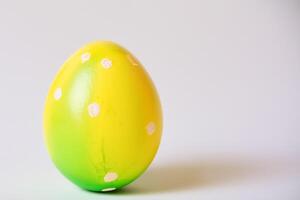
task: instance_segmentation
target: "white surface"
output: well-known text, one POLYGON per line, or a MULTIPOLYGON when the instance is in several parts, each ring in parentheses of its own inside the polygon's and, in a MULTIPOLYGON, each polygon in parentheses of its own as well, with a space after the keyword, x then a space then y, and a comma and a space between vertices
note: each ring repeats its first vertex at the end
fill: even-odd
POLYGON ((299 2, 293 1, 154 1, 131 0, 115 1, 29 1, 5 1, 1 3, 0 12, 1 35, 0 40, 0 85, 1 95, 0 114, 1 124, 0 157, 1 161, 0 172, 1 199, 156 199, 227 199, 231 200, 278 199, 299 200, 300 196, 299 188, 300 182, 300 142, 299 138, 300 88, 300 22, 299 2), (97 39, 109 39, 120 43, 131 51, 143 63, 155 82, 160 94, 164 111, 164 134, 159 153, 150 168, 142 177, 122 191, 110 194, 90 193, 77 188, 60 175, 52 164, 43 144, 42 129, 42 116, 44 100, 49 86, 60 65, 76 50, 86 43, 97 39))

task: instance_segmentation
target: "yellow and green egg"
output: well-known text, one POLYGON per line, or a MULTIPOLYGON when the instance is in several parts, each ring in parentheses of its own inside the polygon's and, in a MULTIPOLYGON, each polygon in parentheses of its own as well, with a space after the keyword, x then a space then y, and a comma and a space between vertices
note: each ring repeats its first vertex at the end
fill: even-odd
POLYGON ((111 191, 122 187, 133 181, 144 172, 154 158, 160 142, 162 127, 162 114, 159 97, 151 79, 139 61, 127 50, 115 43, 106 41, 99 41, 87 45, 75 52, 63 65, 51 85, 46 101, 44 115, 44 126, 45 138, 49 152, 54 163, 64 176, 80 187, 92 191, 111 191))

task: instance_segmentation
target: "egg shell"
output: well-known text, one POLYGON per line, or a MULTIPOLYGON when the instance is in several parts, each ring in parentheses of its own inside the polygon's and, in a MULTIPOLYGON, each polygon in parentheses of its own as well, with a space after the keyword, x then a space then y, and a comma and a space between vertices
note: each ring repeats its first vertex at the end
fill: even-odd
POLYGON ((141 64, 129 51, 117 44, 109 41, 97 41, 84 46, 76 52, 65 62, 56 76, 49 90, 45 105, 44 116, 44 131, 45 139, 49 153, 55 165, 65 177, 80 187, 92 191, 112 191, 128 184, 133 181, 143 173, 154 158, 160 143, 162 128, 162 112, 159 98, 153 82, 141 64))

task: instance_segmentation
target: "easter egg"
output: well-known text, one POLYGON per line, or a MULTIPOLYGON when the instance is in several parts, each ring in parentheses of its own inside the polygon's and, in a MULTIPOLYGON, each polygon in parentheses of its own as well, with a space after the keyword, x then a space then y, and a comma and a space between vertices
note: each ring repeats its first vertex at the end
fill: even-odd
POLYGON ((126 49, 115 43, 107 41, 97 41, 84 46, 72 55, 62 66, 50 87, 46 100, 44 114, 44 136, 50 156, 55 165, 62 174, 72 182, 82 188, 93 191, 112 191, 131 183, 145 171, 153 159, 159 146, 162 132, 162 112, 159 97, 152 80, 139 61, 126 49))

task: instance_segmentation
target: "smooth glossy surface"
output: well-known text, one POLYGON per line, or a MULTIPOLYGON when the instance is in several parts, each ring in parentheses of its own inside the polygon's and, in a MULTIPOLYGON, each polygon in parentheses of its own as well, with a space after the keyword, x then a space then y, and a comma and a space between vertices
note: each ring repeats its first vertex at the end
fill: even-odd
POLYGON ((160 102, 155 88, 150 78, 138 60, 127 50, 112 42, 101 41, 89 44, 80 49, 65 62, 51 86, 46 101, 44 116, 45 139, 52 159, 59 170, 70 180, 82 188, 94 191, 111 191, 121 187, 133 181, 148 167, 155 155, 159 145, 162 131, 162 116, 160 102))

